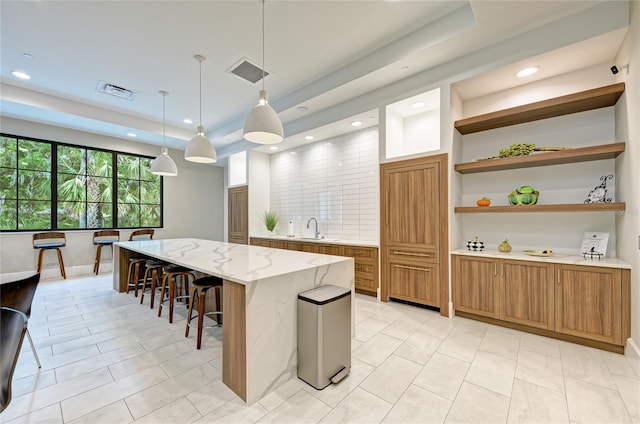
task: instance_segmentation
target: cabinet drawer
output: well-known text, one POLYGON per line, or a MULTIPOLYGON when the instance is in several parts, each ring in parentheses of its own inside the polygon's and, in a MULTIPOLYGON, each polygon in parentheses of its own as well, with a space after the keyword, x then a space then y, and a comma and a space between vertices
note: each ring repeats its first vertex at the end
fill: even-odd
POLYGON ((343 255, 349 257, 366 259, 373 260, 377 259, 376 256, 377 249, 370 248, 349 246, 345 246, 343 255))
POLYGON ((270 247, 270 240, 264 239, 255 238, 251 238, 251 245, 265 247, 270 247))
POLYGON ((390 261, 389 266, 389 296, 440 308, 440 292, 439 267, 428 264, 420 265, 395 261, 390 261))
POLYGON ((300 243, 301 248, 300 250, 304 252, 313 253, 321 253, 319 250, 319 246, 313 243, 300 243))
POLYGON ((331 255, 337 256, 341 256, 340 247, 341 246, 331 245, 318 244, 317 251, 317 253, 331 255))
POLYGON ((358 273, 367 274, 373 276, 375 271, 375 265, 373 262, 365 261, 360 261, 356 260, 355 263, 355 272, 358 273))
POLYGON ((435 262, 439 262, 438 252, 434 249, 414 248, 392 247, 388 249, 389 255, 389 259, 393 259, 401 261, 435 262))
POLYGON ((302 251, 303 245, 305 244, 298 242, 286 242, 286 247, 288 250, 301 251, 302 251))
POLYGON ((356 273, 355 278, 355 288, 358 289, 367 291, 372 292, 377 292, 377 281, 372 277, 367 275, 363 275, 356 273))
POLYGON ((286 249, 286 242, 284 241, 277 241, 271 240, 269 244, 271 248, 286 249))

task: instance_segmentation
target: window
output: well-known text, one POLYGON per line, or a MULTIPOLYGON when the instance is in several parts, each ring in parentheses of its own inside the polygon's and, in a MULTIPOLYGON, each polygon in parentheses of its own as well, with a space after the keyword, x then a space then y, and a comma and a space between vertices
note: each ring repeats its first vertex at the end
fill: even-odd
POLYGON ((149 171, 152 158, 41 140, 34 140, 0 134, 0 231, 64 229, 82 229, 158 227, 162 226, 162 179, 149 171))
POLYGON ((118 169, 117 182, 117 208, 120 227, 156 227, 161 225, 161 202, 160 177, 150 173, 151 159, 122 154, 117 154, 118 169))
POLYGON ((52 228, 51 211, 51 144, 8 137, 0 137, 0 229, 27 230, 52 228))

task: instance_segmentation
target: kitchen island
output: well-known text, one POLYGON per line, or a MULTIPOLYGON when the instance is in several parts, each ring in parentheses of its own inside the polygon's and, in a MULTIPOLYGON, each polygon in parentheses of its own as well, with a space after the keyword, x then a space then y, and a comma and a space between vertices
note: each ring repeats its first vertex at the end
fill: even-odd
MULTIPOLYGON (((354 278, 354 261, 349 258, 188 238, 178 239, 119 242, 114 244, 114 289, 124 293, 127 289, 127 271, 130 257, 142 255, 162 260, 223 279, 223 359, 222 381, 248 404, 252 404, 297 374, 297 294, 321 286, 331 284, 353 290, 354 278)), ((352 338, 354 334, 353 306, 351 322, 344 325, 350 325, 352 338)))

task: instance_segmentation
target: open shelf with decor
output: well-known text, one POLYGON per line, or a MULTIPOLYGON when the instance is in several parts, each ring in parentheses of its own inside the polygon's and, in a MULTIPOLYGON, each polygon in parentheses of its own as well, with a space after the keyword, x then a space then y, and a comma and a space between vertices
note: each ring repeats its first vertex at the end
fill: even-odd
POLYGON ((615 105, 625 89, 625 83, 617 83, 611 85, 583 91, 546 100, 501 110, 459 120, 454 123, 454 127, 463 135, 549 118, 611 106, 615 105))
POLYGON ((474 206, 466 207, 454 207, 454 213, 516 213, 539 212, 591 212, 624 211, 627 204, 623 203, 590 203, 568 204, 527 205, 509 206, 498 206, 478 207, 474 206))
POLYGON ((625 143, 615 143, 603 145, 593 146, 558 151, 535 153, 530 155, 469 162, 456 164, 453 169, 461 174, 467 174, 534 167, 582 162, 616 158, 619 155, 625 150, 625 143))

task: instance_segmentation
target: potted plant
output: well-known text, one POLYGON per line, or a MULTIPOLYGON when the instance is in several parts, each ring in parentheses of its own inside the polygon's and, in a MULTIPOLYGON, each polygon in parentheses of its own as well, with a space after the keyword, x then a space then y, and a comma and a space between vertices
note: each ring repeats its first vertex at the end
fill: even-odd
POLYGON ((272 211, 265 211, 262 217, 263 222, 266 228, 270 234, 275 234, 275 227, 277 226, 279 218, 278 217, 277 213, 272 211))

